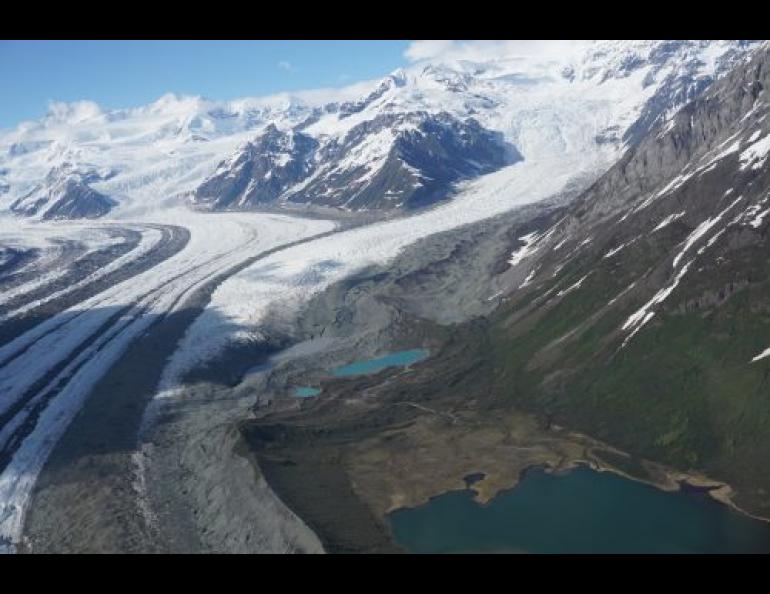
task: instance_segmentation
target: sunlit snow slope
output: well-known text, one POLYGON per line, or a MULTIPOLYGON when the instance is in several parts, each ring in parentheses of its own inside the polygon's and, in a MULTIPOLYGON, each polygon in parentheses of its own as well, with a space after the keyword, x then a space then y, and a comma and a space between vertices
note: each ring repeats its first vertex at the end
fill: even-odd
MULTIPOLYGON (((559 51, 524 54, 511 50, 461 60, 449 57, 416 63, 377 82, 360 84, 342 90, 223 102, 168 95, 145 107, 107 111, 90 102, 51 105, 50 113, 40 121, 26 122, 0 136, 0 207, 41 218, 101 217, 111 207, 115 216, 130 216, 189 198, 204 181, 218 173, 235 176, 240 154, 272 125, 281 132, 308 139, 301 154, 293 154, 280 142, 257 170, 260 178, 244 178, 244 183, 271 193, 270 199, 290 199, 294 203, 311 202, 356 210, 400 205, 410 186, 427 185, 435 171, 454 171, 467 178, 499 165, 485 157, 494 145, 478 142, 483 130, 496 134, 526 161, 580 153, 588 161, 633 143, 661 118, 667 118, 754 46, 749 42, 689 41, 613 41, 558 44, 559 51), (436 163, 428 137, 452 121, 450 138, 459 148, 436 163), (472 118, 482 127, 476 132, 466 126, 472 118), (292 159, 308 160, 302 167, 292 167, 292 159)), ((239 189, 223 207, 250 208, 266 200, 262 192, 244 201, 239 189)))

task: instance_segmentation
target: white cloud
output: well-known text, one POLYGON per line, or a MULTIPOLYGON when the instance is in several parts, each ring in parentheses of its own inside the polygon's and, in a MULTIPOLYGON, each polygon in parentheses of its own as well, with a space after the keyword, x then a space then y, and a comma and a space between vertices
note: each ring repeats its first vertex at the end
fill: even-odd
POLYGON ((280 102, 298 100, 308 105, 321 105, 333 102, 358 100, 362 95, 370 93, 381 82, 381 78, 353 83, 340 87, 330 87, 279 93, 256 97, 245 97, 228 101, 230 108, 241 109, 247 105, 251 106, 260 105, 270 105, 280 102))
POLYGON ((280 61, 277 63, 277 67, 288 72, 294 71, 294 66, 288 61, 280 61))
POLYGON ((427 61, 448 61, 453 60, 486 61, 504 58, 508 59, 519 58, 540 58, 546 60, 563 59, 574 54, 591 42, 583 41, 557 40, 497 40, 463 41, 424 40, 422 41, 413 41, 405 51, 404 56, 412 62, 427 61))
POLYGON ((440 55, 452 51, 457 42, 448 40, 424 40, 412 42, 404 52, 404 56, 411 61, 417 61, 434 58, 440 55))
POLYGON ((46 118, 51 123, 65 123, 77 123, 85 120, 102 116, 103 113, 99 105, 93 101, 85 100, 70 102, 69 103, 50 100, 48 104, 48 112, 46 118))

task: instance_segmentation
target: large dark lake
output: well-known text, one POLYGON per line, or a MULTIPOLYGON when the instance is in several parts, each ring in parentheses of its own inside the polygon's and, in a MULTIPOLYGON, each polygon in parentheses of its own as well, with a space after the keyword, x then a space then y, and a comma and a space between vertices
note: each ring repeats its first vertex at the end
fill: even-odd
POLYGON ((770 524, 747 517, 711 499, 706 493, 694 491, 668 492, 607 472, 597 472, 584 465, 564 473, 551 474, 537 468, 527 471, 518 486, 500 494, 486 505, 475 504, 471 490, 450 492, 437 497, 421 507, 394 511, 389 518, 396 542, 413 553, 507 552, 552 553, 770 553, 770 524))

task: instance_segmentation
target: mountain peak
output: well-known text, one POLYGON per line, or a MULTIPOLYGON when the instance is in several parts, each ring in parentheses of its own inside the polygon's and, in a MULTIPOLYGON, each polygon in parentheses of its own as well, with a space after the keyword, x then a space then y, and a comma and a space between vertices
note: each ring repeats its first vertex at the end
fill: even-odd
POLYGON ((104 112, 94 101, 53 105, 47 119, 26 125, 0 137, 0 168, 5 169, 2 200, 6 206, 42 182, 53 164, 62 160, 116 170, 119 174, 99 186, 111 195, 145 203, 151 209, 159 192, 174 195, 192 192, 226 163, 234 162, 244 144, 272 137, 277 143, 273 152, 292 153, 297 138, 320 145, 313 159, 324 151, 336 154, 343 169, 358 166, 360 175, 376 171, 400 129, 415 113, 448 113, 460 123, 472 117, 484 131, 500 135, 501 142, 529 160, 551 159, 559 155, 580 155, 599 167, 633 144, 662 119, 668 118, 750 50, 752 42, 642 41, 623 42, 489 42, 453 44, 456 51, 394 71, 382 79, 335 92, 291 93, 221 102, 169 92, 145 107, 104 112), (392 130, 381 127, 381 116, 392 116, 392 130), (346 140, 353 130, 357 139, 355 147, 346 140))

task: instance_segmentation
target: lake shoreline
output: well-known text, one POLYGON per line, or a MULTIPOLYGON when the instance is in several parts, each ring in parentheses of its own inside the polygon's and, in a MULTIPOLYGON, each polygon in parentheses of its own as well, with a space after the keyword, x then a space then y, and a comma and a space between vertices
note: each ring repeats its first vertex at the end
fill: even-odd
MULTIPOLYGON (((553 466, 546 463, 533 464, 524 468, 510 486, 488 492, 478 490, 485 477, 474 481, 463 488, 449 489, 431 496, 424 502, 409 506, 393 507, 385 513, 390 514, 401 509, 412 509, 424 505, 431 500, 448 493, 468 490, 474 493, 474 501, 483 506, 502 494, 517 487, 527 472, 536 469, 542 469, 551 475, 570 471, 583 465, 597 472, 608 472, 632 481, 650 486, 664 492, 686 492, 690 490, 703 493, 715 502, 719 503, 748 518, 770 524, 770 518, 755 515, 741 508, 731 498, 733 491, 729 484, 710 479, 700 474, 689 473, 673 469, 664 469, 659 465, 654 465, 665 474, 667 480, 657 481, 639 477, 592 457, 588 458, 571 460, 560 466, 553 466)), ((644 461, 649 464, 655 463, 644 461)))
POLYGON ((543 465, 526 469, 515 487, 502 490, 490 501, 479 503, 472 488, 456 489, 436 496, 420 506, 395 510, 387 517, 395 542, 412 554, 437 553, 498 553, 513 550, 537 554, 550 553, 770 553, 770 528, 764 523, 759 523, 711 498, 703 497, 704 491, 700 489, 666 492, 647 483, 630 480, 615 473, 597 470, 583 462, 569 469, 556 471, 543 465), (635 513, 628 515, 627 505, 631 505, 635 513))

